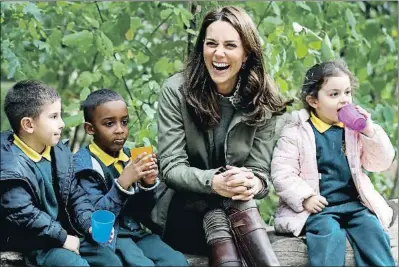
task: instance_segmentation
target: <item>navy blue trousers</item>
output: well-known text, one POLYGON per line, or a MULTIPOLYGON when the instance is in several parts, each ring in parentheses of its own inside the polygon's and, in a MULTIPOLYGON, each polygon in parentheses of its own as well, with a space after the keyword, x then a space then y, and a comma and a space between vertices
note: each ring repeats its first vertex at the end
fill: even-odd
POLYGON ((353 249, 355 259, 357 266, 396 266, 391 250, 390 241, 388 233, 384 231, 377 217, 372 213, 358 201, 356 201, 329 207, 328 206, 320 212, 309 217, 306 223, 306 239, 310 266, 345 266, 346 238, 348 239, 353 249))

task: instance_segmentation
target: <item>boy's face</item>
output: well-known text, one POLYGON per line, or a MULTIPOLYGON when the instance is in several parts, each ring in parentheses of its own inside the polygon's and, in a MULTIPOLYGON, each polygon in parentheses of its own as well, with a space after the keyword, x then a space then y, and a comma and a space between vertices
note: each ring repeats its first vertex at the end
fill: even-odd
POLYGON ((311 99, 308 100, 309 105, 313 107, 315 110, 317 117, 326 123, 331 125, 339 122, 338 116, 338 112, 343 106, 347 104, 352 103, 352 93, 350 81, 349 77, 344 74, 342 76, 334 77, 329 77, 318 92, 317 99, 310 97, 311 99))
POLYGON ((32 130, 33 128, 32 136, 36 142, 37 148, 39 151, 43 149, 45 145, 50 146, 56 145, 59 141, 61 137, 61 132, 65 125, 61 117, 61 100, 59 99, 51 104, 47 104, 42 107, 42 111, 38 117, 32 120, 32 130))
POLYGON ((87 133, 94 136, 95 143, 105 152, 114 157, 116 157, 126 141, 128 136, 128 124, 129 118, 126 104, 122 100, 112 101, 101 104, 94 109, 92 113, 92 123, 86 122, 85 125, 85 129, 87 133))

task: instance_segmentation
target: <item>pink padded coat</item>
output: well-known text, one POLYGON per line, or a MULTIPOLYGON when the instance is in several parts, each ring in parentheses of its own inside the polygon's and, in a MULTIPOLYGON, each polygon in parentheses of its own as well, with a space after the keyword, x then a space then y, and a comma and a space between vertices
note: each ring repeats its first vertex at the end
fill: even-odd
MULTIPOLYGON (((321 176, 318 172, 316 154, 315 136, 311 126, 308 122, 309 114, 306 109, 291 113, 291 120, 284 127, 273 153, 273 157, 271 165, 271 176, 276 192, 280 197, 278 206, 275 216, 275 231, 282 233, 291 233, 295 236, 299 236, 310 213, 305 210, 302 204, 303 200, 315 194, 319 194, 319 180, 321 176)), ((388 136, 380 126, 375 124, 375 133, 372 137, 368 137, 358 132, 345 128, 346 151, 351 174, 358 192, 361 203, 376 215, 386 232, 392 219, 393 212, 385 200, 375 189, 368 176, 363 172, 362 168, 368 171, 375 172, 383 171, 389 168, 394 158, 395 152, 388 136)))

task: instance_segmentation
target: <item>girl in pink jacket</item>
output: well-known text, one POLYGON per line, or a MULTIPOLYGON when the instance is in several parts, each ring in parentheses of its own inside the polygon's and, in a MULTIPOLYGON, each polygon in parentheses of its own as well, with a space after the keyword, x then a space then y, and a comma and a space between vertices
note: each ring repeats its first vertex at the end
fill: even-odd
POLYGON ((370 180, 362 170, 373 171, 383 171, 391 165, 395 153, 389 138, 382 128, 373 122, 369 113, 358 105, 356 109, 367 119, 365 128, 361 131, 353 131, 338 120, 338 112, 343 106, 352 103, 352 91, 356 83, 355 79, 343 61, 337 60, 315 65, 307 71, 302 90, 301 96, 305 109, 293 112, 291 121, 284 127, 273 154, 271 174, 275 189, 280 198, 275 220, 275 228, 278 233, 290 233, 298 237, 304 230, 306 234, 309 262, 311 266, 345 266, 346 237, 351 244, 354 251, 355 261, 358 266, 396 266, 391 251, 390 242, 387 230, 393 218, 393 212, 384 199, 374 188, 370 180))

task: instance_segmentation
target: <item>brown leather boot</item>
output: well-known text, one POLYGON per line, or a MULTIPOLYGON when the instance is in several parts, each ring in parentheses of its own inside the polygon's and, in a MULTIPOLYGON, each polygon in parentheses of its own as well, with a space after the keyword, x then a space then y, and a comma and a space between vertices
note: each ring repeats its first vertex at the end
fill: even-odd
POLYGON ((241 211, 231 210, 229 211, 235 212, 227 215, 231 223, 231 227, 235 234, 238 248, 247 265, 253 267, 280 266, 280 264, 269 240, 266 229, 266 225, 261 217, 257 208, 252 207, 241 211))
POLYGON ((242 261, 239 254, 233 239, 227 238, 229 239, 223 239, 214 243, 210 245, 211 249, 211 253, 209 261, 209 266, 214 267, 223 267, 227 266, 236 267, 243 267, 242 261))

